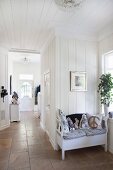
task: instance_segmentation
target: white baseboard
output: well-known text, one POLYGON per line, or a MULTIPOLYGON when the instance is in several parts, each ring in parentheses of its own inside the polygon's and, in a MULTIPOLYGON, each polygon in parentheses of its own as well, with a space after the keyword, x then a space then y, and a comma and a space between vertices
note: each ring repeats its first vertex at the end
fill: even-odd
POLYGON ((55 142, 50 138, 49 139, 49 140, 52 145, 54 149, 54 150, 58 150, 58 148, 55 142))
POLYGON ((43 130, 45 131, 45 127, 41 121, 40 120, 40 125, 43 130))
POLYGON ((46 130, 45 130, 48 136, 49 138, 49 132, 46 130))
POLYGON ((42 129, 46 132, 49 138, 49 140, 51 144, 55 151, 56 150, 58 149, 57 145, 50 137, 49 132, 45 129, 45 125, 44 127, 41 121, 40 124, 40 125, 42 129))
POLYGON ((1 131, 9 127, 10 127, 10 123, 9 123, 5 125, 1 127, 0 126, 0 131, 1 131))
POLYGON ((110 151, 113 155, 113 149, 110 145, 109 147, 109 153, 110 151))

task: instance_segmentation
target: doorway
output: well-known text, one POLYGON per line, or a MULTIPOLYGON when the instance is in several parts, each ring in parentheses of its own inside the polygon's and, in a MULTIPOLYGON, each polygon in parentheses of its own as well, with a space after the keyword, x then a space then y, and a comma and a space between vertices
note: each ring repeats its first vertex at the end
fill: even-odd
MULTIPOLYGON (((34 86, 33 75, 23 75, 23 79, 24 77, 23 81, 22 79, 20 79, 19 84, 20 88, 19 86, 20 101, 20 111, 33 111, 34 109, 34 96, 33 92, 34 86), (29 77, 29 81, 28 79, 29 77), (31 81, 30 79, 31 77, 31 81)), ((22 75, 19 76, 22 78, 22 75)))
MULTIPOLYGON (((9 65, 8 73, 8 77, 12 77, 12 91, 11 95, 15 91, 18 95, 19 97, 19 105, 20 111, 33 111, 34 115, 37 115, 38 117, 38 102, 36 105, 35 100, 35 89, 40 85, 41 81, 41 69, 40 54, 36 53, 21 51, 18 51, 14 52, 9 52, 8 59, 9 57, 8 67, 9 65)), ((10 100, 8 101, 11 101, 11 97, 10 95, 10 100)))
POLYGON ((45 128, 48 135, 49 137, 50 129, 50 71, 47 71, 44 75, 44 96, 45 102, 44 100, 45 104, 45 128))

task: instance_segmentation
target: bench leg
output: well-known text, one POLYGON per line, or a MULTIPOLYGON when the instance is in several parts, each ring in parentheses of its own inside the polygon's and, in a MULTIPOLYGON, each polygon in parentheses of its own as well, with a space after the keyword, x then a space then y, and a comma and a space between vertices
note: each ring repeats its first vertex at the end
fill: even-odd
POLYGON ((62 160, 66 159, 65 158, 65 150, 62 149, 62 160))

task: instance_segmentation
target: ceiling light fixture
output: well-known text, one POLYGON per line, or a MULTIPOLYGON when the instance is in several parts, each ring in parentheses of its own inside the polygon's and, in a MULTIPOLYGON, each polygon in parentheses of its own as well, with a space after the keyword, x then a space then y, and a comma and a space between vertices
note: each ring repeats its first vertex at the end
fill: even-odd
POLYGON ((68 9, 69 10, 74 8, 79 7, 84 0, 55 0, 55 2, 60 8, 64 9, 68 9))
POLYGON ((24 57, 24 62, 29 62, 29 59, 26 57, 24 57))

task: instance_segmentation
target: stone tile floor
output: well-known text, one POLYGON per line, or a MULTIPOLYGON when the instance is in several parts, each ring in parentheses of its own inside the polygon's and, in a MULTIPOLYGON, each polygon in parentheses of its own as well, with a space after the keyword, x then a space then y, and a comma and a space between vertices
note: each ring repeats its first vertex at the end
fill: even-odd
POLYGON ((10 127, 2 131, 0 131, 0 170, 113 170, 113 156, 110 152, 105 153, 103 148, 100 146, 81 149, 66 152, 66 157, 65 161, 61 161, 61 152, 59 151, 54 151, 50 143, 46 134, 40 127, 40 122, 38 118, 33 117, 33 113, 29 112, 22 112, 21 115, 21 120, 19 123, 15 122, 11 123, 10 127))

